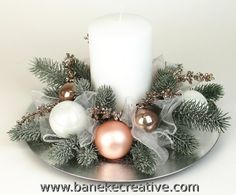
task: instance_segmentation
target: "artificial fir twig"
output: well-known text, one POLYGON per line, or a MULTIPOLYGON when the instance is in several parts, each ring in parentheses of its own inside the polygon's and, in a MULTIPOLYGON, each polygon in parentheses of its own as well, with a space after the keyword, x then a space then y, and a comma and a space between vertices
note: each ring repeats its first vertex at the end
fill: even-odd
POLYGON ((50 97, 58 98, 58 88, 54 87, 48 87, 43 89, 44 94, 50 97))
POLYGON ((157 157, 155 153, 150 149, 141 143, 137 141, 132 147, 130 152, 133 164, 134 164, 134 167, 142 173, 146 174, 147 175, 152 175, 156 173, 157 163, 157 157))
POLYGON ((85 62, 78 60, 80 59, 75 58, 75 63, 73 67, 72 67, 74 70, 75 74, 75 78, 79 79, 84 78, 82 79, 87 79, 89 82, 91 79, 90 72, 90 68, 85 62))
MULTIPOLYGON (((77 79, 77 83, 78 85, 78 80, 85 79, 90 83, 90 69, 88 65, 74 57, 74 55, 69 55, 71 54, 67 53, 66 58, 62 63, 59 63, 50 59, 46 58, 35 58, 32 62, 32 66, 30 69, 31 72, 42 81, 42 82, 47 84, 47 88, 44 89, 45 94, 52 97, 58 97, 58 91, 60 87, 68 81, 68 82, 72 82, 76 79, 77 79)), ((83 82, 82 85, 84 84, 83 82)))
POLYGON ((115 107, 116 109, 116 97, 111 87, 109 86, 105 86, 105 85, 98 88, 95 103, 95 107, 94 107, 90 109, 90 113, 91 117, 98 121, 103 122, 110 119, 119 120, 121 116, 121 112, 116 112, 115 107))
POLYGON ((57 88, 63 85, 66 81, 66 73, 62 64, 59 64, 59 63, 47 58, 35 58, 32 62, 32 66, 30 69, 30 70, 35 76, 39 78, 41 82, 46 83, 47 83, 48 86, 53 87, 57 87, 57 88))
POLYGON ((17 141, 36 142, 41 140, 41 135, 39 123, 38 121, 32 120, 32 121, 24 123, 25 124, 18 124, 11 130, 7 133, 9 134, 12 141, 17 141))
POLYGON ((154 77, 152 85, 151 90, 152 91, 159 93, 161 93, 167 91, 167 90, 171 92, 177 92, 178 82, 172 71, 172 69, 168 67, 167 67, 163 69, 159 69, 156 73, 154 77))
POLYGON ((178 127, 177 130, 178 131, 174 134, 173 135, 169 134, 170 137, 173 142, 173 150, 176 151, 176 152, 186 156, 192 155, 195 150, 196 150, 199 145, 198 140, 192 135, 188 133, 184 127, 178 127))
POLYGON ((222 85, 213 83, 209 83, 209 84, 197 86, 193 89, 199 92, 209 101, 209 100, 213 101, 217 101, 218 100, 224 96, 224 92, 223 87, 222 85))
POLYGON ((74 134, 68 138, 64 139, 62 139, 57 143, 54 144, 49 150, 49 157, 53 162, 54 164, 58 165, 62 165, 67 163, 71 160, 75 158, 78 164, 79 165, 83 167, 88 167, 94 164, 98 161, 98 155, 95 147, 91 144, 87 146, 81 148, 79 145, 77 138, 74 134))
POLYGON ((76 158, 78 165, 82 166, 83 167, 88 167, 98 162, 98 154, 96 148, 91 144, 82 148, 77 149, 76 154, 76 158))
POLYGON ((192 129, 194 128, 196 129, 210 131, 210 132, 214 131, 223 132, 230 126, 229 122, 230 118, 227 113, 223 113, 217 106, 210 106, 203 104, 197 103, 194 101, 186 101, 188 102, 184 102, 179 106, 176 109, 173 113, 173 117, 175 122, 178 126, 184 126, 192 129))
POLYGON ((80 95, 84 92, 87 91, 91 91, 92 89, 91 82, 90 84, 89 80, 81 78, 82 79, 77 79, 75 82, 75 92, 76 96, 80 95))
POLYGON ((53 144, 53 145, 49 150, 49 157, 53 162, 54 164, 58 165, 62 165, 67 163, 72 159, 75 157, 75 152, 77 148, 77 137, 75 136, 71 136, 71 137, 67 139, 63 139, 61 140, 57 143, 53 144))
POLYGON ((108 108, 115 109, 116 103, 116 98, 114 93, 111 87, 109 86, 102 86, 98 88, 96 97, 96 101, 95 103, 97 107, 106 108, 108 108))

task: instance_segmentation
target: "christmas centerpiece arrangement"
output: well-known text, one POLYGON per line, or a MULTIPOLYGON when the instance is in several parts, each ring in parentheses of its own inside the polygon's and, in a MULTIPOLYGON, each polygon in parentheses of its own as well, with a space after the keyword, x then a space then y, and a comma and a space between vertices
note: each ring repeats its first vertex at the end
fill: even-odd
POLYGON ((56 165, 62 165, 73 163, 80 167, 96 166, 99 162, 114 161, 131 164, 142 174, 151 175, 155 173, 158 166, 165 164, 169 157, 169 153, 173 152, 178 156, 191 156, 199 146, 199 141, 192 133, 193 131, 224 132, 229 126, 230 117, 217 106, 217 101, 224 96, 223 86, 212 82, 214 78, 212 74, 206 73, 195 73, 191 71, 186 71, 181 64, 170 64, 166 62, 156 62, 161 59, 151 60, 151 24, 141 17, 128 14, 121 15, 113 15, 100 18, 89 26, 90 66, 73 55, 67 54, 65 59, 60 63, 47 58, 35 58, 32 62, 31 72, 35 74, 41 81, 48 85, 43 91, 32 91, 34 111, 25 114, 22 118, 9 133, 12 140, 38 143, 43 144, 49 148, 49 157, 56 165))

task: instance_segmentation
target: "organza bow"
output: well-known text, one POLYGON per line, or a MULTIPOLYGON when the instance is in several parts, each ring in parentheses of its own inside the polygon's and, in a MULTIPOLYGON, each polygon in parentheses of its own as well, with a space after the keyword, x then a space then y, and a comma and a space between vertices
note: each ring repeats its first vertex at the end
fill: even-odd
POLYGON ((163 147, 165 146, 173 143, 169 135, 172 135, 176 133, 177 128, 175 124, 174 123, 172 116, 173 111, 181 102, 180 97, 176 97, 174 98, 163 100, 158 100, 154 102, 154 105, 158 106, 161 110, 159 118, 160 118, 160 122, 158 127, 153 131, 152 132, 148 132, 141 128, 136 125, 135 119, 136 107, 128 103, 124 106, 123 113, 121 119, 124 122, 128 125, 132 127, 131 132, 133 137, 149 148, 154 151, 157 155, 158 164, 164 164, 167 160, 169 156, 168 151, 163 147))

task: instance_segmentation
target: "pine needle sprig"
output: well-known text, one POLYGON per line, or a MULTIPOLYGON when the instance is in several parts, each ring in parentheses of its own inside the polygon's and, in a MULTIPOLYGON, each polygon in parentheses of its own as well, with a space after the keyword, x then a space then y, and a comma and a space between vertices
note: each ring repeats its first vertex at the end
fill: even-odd
POLYGON ((213 83, 209 83, 209 84, 197 86, 193 89, 199 92, 209 101, 209 100, 213 101, 217 101, 218 100, 224 96, 224 92, 223 87, 222 85, 213 83))
POLYGON ((155 153, 150 149, 141 143, 137 141, 132 147, 130 152, 132 161, 134 165, 134 167, 142 173, 148 175, 152 175, 156 173, 157 163, 157 157, 155 153))
POLYGON ((92 89, 91 82, 90 84, 89 80, 81 78, 81 79, 76 80, 75 83, 75 92, 77 96, 82 94, 83 92, 87 91, 91 91, 92 89))
POLYGON ((78 164, 83 167, 88 167, 97 163, 98 161, 98 154, 96 150, 95 146, 93 146, 92 144, 78 149, 77 148, 76 155, 76 159, 78 164))
POLYGON ((179 106, 177 107, 173 113, 173 117, 176 125, 179 126, 186 126, 187 128, 194 129, 204 130, 212 132, 212 131, 223 132, 230 126, 229 122, 230 118, 227 113, 225 113, 216 106, 210 106, 203 104, 197 103, 194 101, 186 101, 188 102, 184 102, 179 106))
POLYGON ((151 90, 156 92, 161 93, 161 92, 169 90, 174 92, 176 91, 178 86, 178 82, 176 78, 173 73, 173 69, 172 71, 171 69, 167 67, 163 69, 159 69, 155 75, 153 81, 151 88, 151 90))
POLYGON ((75 152, 78 146, 77 145, 77 137, 75 136, 70 137, 72 138, 64 139, 61 140, 57 143, 53 144, 53 145, 49 150, 49 159, 51 159, 52 160, 54 164, 58 165, 62 165, 67 163, 72 159, 74 158, 76 154, 75 152))
POLYGON ((78 60, 80 59, 75 58, 75 63, 73 67, 72 67, 75 73, 75 78, 79 79, 84 78, 82 79, 87 79, 89 82, 91 79, 90 73, 90 69, 89 64, 88 66, 85 62, 78 60))
POLYGON ((13 141, 22 141, 31 142, 35 141, 36 142, 41 140, 41 135, 39 123, 38 121, 33 120, 28 122, 21 124, 23 125, 18 124, 12 129, 7 133, 10 135, 10 139, 13 141))
POLYGON ((66 73, 62 64, 59 64, 59 63, 47 58, 35 58, 32 62, 32 66, 30 69, 30 70, 35 76, 39 78, 41 82, 46 83, 47 83, 48 86, 55 87, 59 87, 65 83, 66 81, 66 73))
POLYGON ((44 94, 50 97, 58 98, 59 89, 56 87, 48 87, 43 89, 44 94))
POLYGON ((183 127, 178 127, 177 132, 173 135, 169 135, 171 139, 173 142, 173 150, 176 151, 176 152, 186 156, 192 155, 194 151, 198 148, 199 144, 198 140, 192 135, 187 132, 183 127))
POLYGON ((109 86, 104 86, 106 85, 99 87, 97 91, 96 100, 95 105, 96 103, 96 107, 107 108, 115 109, 116 103, 116 98, 114 93, 111 87, 109 86))

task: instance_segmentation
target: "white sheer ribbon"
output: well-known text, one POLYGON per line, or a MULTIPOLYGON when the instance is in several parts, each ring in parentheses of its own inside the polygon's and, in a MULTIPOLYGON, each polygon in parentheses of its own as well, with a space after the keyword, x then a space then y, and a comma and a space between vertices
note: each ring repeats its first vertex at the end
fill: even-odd
MULTIPOLYGON (((78 138, 78 141, 81 147, 91 144, 94 138, 94 132, 96 128, 97 124, 97 122, 93 119, 89 117, 89 125, 88 129, 84 130, 78 138)), ((95 106, 95 103, 96 93, 91 91, 86 91, 83 93, 74 100, 74 101, 78 103, 85 108, 86 111, 88 116, 89 116, 89 112, 91 108, 95 106)))
POLYGON ((179 97, 172 98, 174 99, 159 100, 153 103, 161 109, 159 126, 155 130, 151 132, 147 132, 143 129, 138 127, 135 122, 135 117, 136 107, 130 105, 127 102, 124 108, 121 120, 127 124, 127 125, 132 126, 132 128, 131 132, 134 138, 139 141, 146 146, 151 149, 157 154, 158 160, 157 164, 164 164, 167 160, 169 155, 167 150, 163 147, 170 144, 172 144, 172 141, 169 135, 174 135, 177 129, 172 117, 173 110, 181 103, 181 101, 179 97))
MULTIPOLYGON (((158 106, 161 110, 159 118, 160 118, 160 122, 158 127, 152 132, 147 132, 143 129, 137 126, 134 121, 136 109, 136 106, 129 104, 128 97, 122 113, 121 121, 132 127, 131 132, 133 137, 138 140, 146 146, 151 149, 157 154, 158 160, 158 164, 163 164, 167 161, 168 157, 168 151, 163 147, 173 143, 169 135, 174 135, 177 129, 172 117, 173 110, 181 103, 181 99, 178 97, 174 97, 176 98, 155 101, 154 105, 158 106)), ((61 138, 56 135, 52 130, 49 123, 49 113, 45 116, 39 118, 40 125, 40 129, 43 141, 51 143, 58 142, 61 138)), ((83 147, 93 142, 96 126, 99 124, 93 119, 89 117, 89 128, 83 131, 78 138, 78 142, 82 148, 83 147)), ((86 91, 84 93, 77 97, 74 101, 78 103, 84 107, 88 116, 91 108, 95 106, 96 92, 86 91)), ((55 103, 58 99, 44 95, 42 92, 37 91, 33 91, 32 94, 34 102, 36 107, 43 104, 55 103)))

